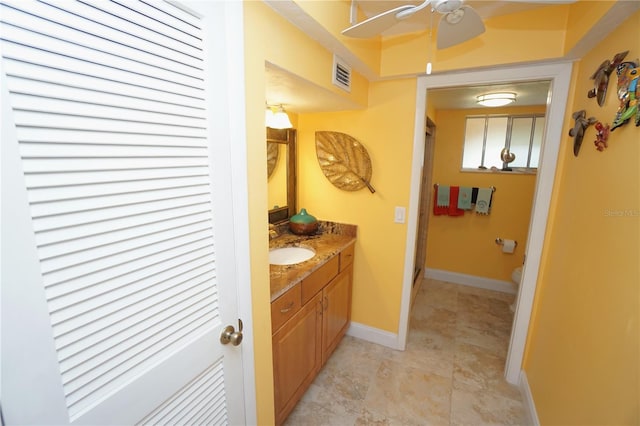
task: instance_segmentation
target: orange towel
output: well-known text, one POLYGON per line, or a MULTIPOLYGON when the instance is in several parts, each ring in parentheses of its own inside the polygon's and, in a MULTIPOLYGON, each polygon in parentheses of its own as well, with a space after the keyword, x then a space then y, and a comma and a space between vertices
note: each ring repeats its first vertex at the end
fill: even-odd
POLYGON ((457 186, 451 186, 450 189, 450 198, 451 200, 455 200, 455 202, 450 202, 448 209, 448 215, 451 216, 459 216, 464 215, 464 210, 457 207, 457 203, 459 192, 459 187, 457 186))

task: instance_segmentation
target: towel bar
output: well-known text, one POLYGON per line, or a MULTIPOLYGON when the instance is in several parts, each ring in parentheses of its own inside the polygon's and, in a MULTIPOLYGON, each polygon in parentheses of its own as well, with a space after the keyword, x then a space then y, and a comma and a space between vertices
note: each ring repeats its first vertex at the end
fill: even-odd
MULTIPOLYGON (((496 187, 492 186, 488 187, 492 190, 492 193, 495 193, 497 189, 496 187)), ((437 188, 439 185, 440 184, 436 183, 433 185, 434 189, 438 189, 437 188)))

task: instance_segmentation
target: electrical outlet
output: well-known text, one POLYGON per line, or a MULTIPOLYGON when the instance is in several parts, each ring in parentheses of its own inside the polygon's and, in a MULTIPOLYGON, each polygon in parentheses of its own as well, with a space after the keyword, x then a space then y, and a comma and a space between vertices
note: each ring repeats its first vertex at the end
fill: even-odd
POLYGON ((395 209, 394 218, 394 222, 397 223, 405 223, 405 218, 406 210, 404 207, 396 206, 395 209))

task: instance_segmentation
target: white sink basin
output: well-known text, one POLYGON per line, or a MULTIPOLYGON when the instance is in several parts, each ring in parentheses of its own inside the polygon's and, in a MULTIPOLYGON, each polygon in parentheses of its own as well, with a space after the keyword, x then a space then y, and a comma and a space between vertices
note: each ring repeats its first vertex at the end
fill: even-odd
POLYGON ((316 255, 313 249, 305 247, 283 247, 281 248, 276 248, 269 251, 269 263, 275 265, 290 265, 300 263, 309 259, 316 255))

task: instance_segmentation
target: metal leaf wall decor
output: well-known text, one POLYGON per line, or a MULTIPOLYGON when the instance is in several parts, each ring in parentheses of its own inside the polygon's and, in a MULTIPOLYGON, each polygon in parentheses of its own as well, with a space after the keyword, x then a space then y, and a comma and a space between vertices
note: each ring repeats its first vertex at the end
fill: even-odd
POLYGON ((329 131, 316 131, 316 152, 320 167, 324 174, 331 183, 340 189, 348 191, 356 191, 366 186, 372 194, 376 191, 370 183, 372 172, 371 160, 365 147, 354 138, 347 134, 329 131))

